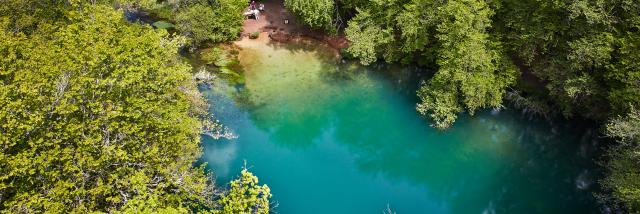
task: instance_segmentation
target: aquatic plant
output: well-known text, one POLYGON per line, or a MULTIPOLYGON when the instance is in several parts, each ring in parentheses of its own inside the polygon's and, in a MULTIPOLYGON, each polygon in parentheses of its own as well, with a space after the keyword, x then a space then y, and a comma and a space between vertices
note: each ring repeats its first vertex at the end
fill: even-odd
POLYGON ((164 21, 157 21, 152 24, 153 26, 159 29, 170 29, 174 28, 174 25, 171 23, 164 21))

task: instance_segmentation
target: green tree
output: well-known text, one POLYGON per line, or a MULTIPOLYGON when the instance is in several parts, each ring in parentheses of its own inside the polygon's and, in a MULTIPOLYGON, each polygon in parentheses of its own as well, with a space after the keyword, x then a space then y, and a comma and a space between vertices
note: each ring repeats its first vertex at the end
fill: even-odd
POLYGON ((333 22, 334 22, 333 18, 335 13, 335 4, 334 0, 285 0, 284 3, 287 8, 300 20, 304 23, 314 28, 322 29, 327 30, 334 32, 336 28, 333 22))
POLYGON ((112 212, 142 207, 148 211, 164 209, 188 209, 211 205, 212 186, 202 168, 193 168, 192 165, 201 152, 199 145, 201 99, 190 73, 190 67, 179 58, 177 48, 182 43, 180 37, 170 38, 164 30, 156 31, 147 26, 126 23, 121 12, 105 6, 82 5, 82 10, 71 10, 63 15, 70 24, 57 26, 40 25, 38 31, 52 33, 27 35, 12 32, 10 17, 2 17, 0 33, 0 52, 4 56, 0 64, 0 156, 0 207, 7 212, 40 212, 44 211, 75 212, 97 211, 112 212))
POLYGON ((379 58, 383 56, 386 61, 391 62, 397 61, 402 55, 397 46, 403 42, 397 37, 398 31, 395 18, 402 10, 401 4, 396 1, 378 1, 372 1, 370 7, 359 8, 356 16, 348 22, 348 26, 345 30, 345 34, 350 43, 348 51, 352 56, 359 58, 361 63, 365 65, 375 62, 379 58))
POLYGON ((215 211, 222 213, 256 213, 265 214, 269 213, 269 199, 271 196, 270 190, 268 186, 258 184, 258 178, 246 169, 242 169, 240 178, 231 181, 229 190, 218 199, 218 202, 222 209, 215 211))
POLYGON ((498 42, 489 40, 489 35, 486 31, 491 24, 490 17, 492 13, 484 1, 466 0, 459 1, 448 1, 441 9, 441 21, 437 26, 437 38, 440 44, 437 60, 439 68, 432 80, 420 89, 418 95, 422 101, 417 107, 418 111, 423 115, 428 114, 435 122, 434 126, 438 128, 446 128, 452 124, 458 114, 463 108, 473 115, 476 110, 489 107, 496 108, 502 107, 502 101, 506 88, 514 82, 517 73, 515 69, 502 53, 498 42))
POLYGON ((638 105, 637 76, 638 65, 630 60, 637 51, 629 51, 638 45, 637 34, 640 8, 637 1, 625 0, 604 1, 600 0, 554 1, 522 1, 504 0, 499 3, 495 21, 496 25, 496 36, 503 38, 503 43, 508 52, 536 76, 545 82, 545 88, 548 92, 549 98, 561 111, 566 116, 578 115, 602 121, 611 116, 627 114, 629 110, 628 105, 638 105))
POLYGON ((607 177, 601 181, 602 185, 610 194, 599 197, 618 209, 623 209, 631 213, 640 213, 640 178, 640 169, 637 164, 640 163, 640 111, 632 110, 630 114, 623 118, 618 118, 611 121, 606 128, 609 136, 619 140, 620 144, 616 146, 608 152, 609 161, 605 165, 607 172, 607 177))
MULTIPOLYGON (((239 208, 216 208, 210 176, 204 173, 204 166, 192 167, 201 153, 199 143, 203 122, 208 122, 207 105, 196 88, 190 67, 176 52, 186 41, 185 37, 169 35, 165 30, 153 30, 150 26, 128 23, 123 19, 122 12, 105 5, 115 3, 111 1, 84 2, 80 1, 60 2, 31 0, 27 1, 11 1, 0 6, 0 55, 0 124, 0 213, 62 212, 163 213, 222 212, 239 208)), ((228 204, 252 204, 250 208, 260 212, 269 210, 268 186, 256 186, 257 178, 244 170, 242 179, 233 184, 229 194, 220 196, 228 204), (253 198, 256 202, 234 202, 241 190, 254 191, 257 187, 261 194, 253 198)), ((217 21, 233 23, 236 19, 230 15, 217 21)), ((136 4, 141 2, 124 0, 117 3, 136 4)), ((240 1, 225 1, 229 4, 240 1)))
POLYGON ((242 0, 219 0, 212 3, 208 1, 203 1, 191 4, 179 10, 175 18, 177 25, 177 29, 184 35, 192 39, 195 45, 199 45, 205 41, 218 42, 232 40, 237 38, 242 29, 242 21, 244 18, 241 12, 246 5, 246 1, 242 0))
POLYGON ((372 1, 371 6, 363 9, 351 20, 345 32, 351 43, 348 51, 360 59, 363 64, 369 64, 381 57, 390 62, 398 61, 403 62, 425 62, 438 68, 433 78, 423 85, 418 92, 421 102, 416 109, 423 115, 428 115, 434 122, 434 126, 441 129, 447 128, 455 121, 457 114, 465 110, 471 114, 482 108, 500 108, 506 88, 514 82, 518 72, 503 52, 500 41, 491 40, 488 30, 491 26, 492 9, 482 0, 451 0, 442 2, 429 0, 397 1, 379 1, 372 1))

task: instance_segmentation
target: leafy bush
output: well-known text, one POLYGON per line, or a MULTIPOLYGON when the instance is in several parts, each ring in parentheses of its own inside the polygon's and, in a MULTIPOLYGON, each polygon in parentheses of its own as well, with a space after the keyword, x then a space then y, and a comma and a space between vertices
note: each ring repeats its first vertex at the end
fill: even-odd
POLYGON ((251 39, 257 39, 259 37, 260 33, 258 32, 254 32, 250 34, 249 37, 251 39))
POLYGON ((300 20, 301 20, 306 24, 314 28, 322 29, 334 32, 335 30, 333 23, 334 6, 335 4, 334 0, 285 0, 284 3, 287 8, 300 20))
POLYGON ((265 185, 259 185, 258 178, 244 168, 241 173, 241 177, 230 182, 230 189, 227 193, 222 195, 218 202, 222 207, 221 213, 244 213, 269 214, 269 199, 271 195, 269 187, 265 185))
POLYGON ((197 46, 206 41, 219 42, 236 39, 242 28, 242 22, 244 18, 241 12, 247 4, 244 0, 218 0, 213 6, 206 3, 196 3, 180 10, 176 16, 177 28, 184 35, 192 39, 193 44, 197 46))

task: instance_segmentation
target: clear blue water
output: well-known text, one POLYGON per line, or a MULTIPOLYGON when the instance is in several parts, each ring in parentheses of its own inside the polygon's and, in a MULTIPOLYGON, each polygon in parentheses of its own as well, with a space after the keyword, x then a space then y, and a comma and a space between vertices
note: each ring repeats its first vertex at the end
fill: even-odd
POLYGON ((245 162, 249 169, 271 188, 274 204, 273 210, 280 213, 382 213, 387 206, 399 213, 597 213, 592 195, 596 187, 593 160, 596 144, 595 131, 587 125, 564 122, 549 122, 533 119, 514 110, 484 111, 473 116, 461 115, 451 130, 441 131, 431 128, 428 120, 419 117, 415 110, 416 99, 415 94, 419 79, 414 68, 400 68, 389 66, 362 67, 349 63, 339 63, 333 59, 329 51, 315 44, 272 44, 259 40, 243 40, 237 44, 243 48, 239 58, 246 70, 246 84, 242 90, 219 81, 203 92, 212 104, 211 110, 221 122, 233 130, 240 137, 232 140, 216 140, 203 135, 204 154, 202 159, 215 174, 218 184, 224 184, 238 175, 245 162))

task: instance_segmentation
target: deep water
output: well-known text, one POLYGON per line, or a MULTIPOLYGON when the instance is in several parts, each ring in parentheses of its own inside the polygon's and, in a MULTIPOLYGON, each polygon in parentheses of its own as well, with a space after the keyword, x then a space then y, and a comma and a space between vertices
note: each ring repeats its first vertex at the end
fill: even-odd
POLYGON ((240 60, 245 70, 246 84, 241 87, 228 85, 222 79, 202 91, 212 104, 211 110, 222 123, 235 131, 239 138, 231 140, 216 140, 203 135, 204 154, 202 160, 215 175, 218 184, 223 184, 237 176, 244 164, 272 189, 275 212, 284 214, 311 213, 382 213, 388 206, 399 214, 416 213, 596 213, 597 209, 592 194, 597 188, 594 160, 597 146, 597 131, 589 125, 576 122, 539 120, 510 109, 482 111, 473 116, 461 115, 453 127, 445 131, 439 131, 429 126, 429 121, 419 117, 415 110, 416 99, 415 92, 421 78, 415 68, 402 68, 380 64, 376 66, 364 67, 351 63, 339 63, 329 51, 316 44, 273 44, 258 40, 243 40, 237 44, 244 49, 240 54, 240 60))

